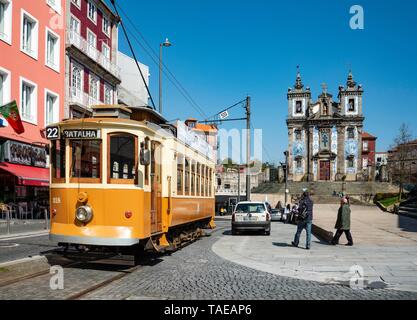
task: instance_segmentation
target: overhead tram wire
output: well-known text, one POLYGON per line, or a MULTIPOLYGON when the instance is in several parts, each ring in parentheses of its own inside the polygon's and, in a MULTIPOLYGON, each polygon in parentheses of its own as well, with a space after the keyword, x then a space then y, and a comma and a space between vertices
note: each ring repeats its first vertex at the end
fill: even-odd
MULTIPOLYGON (((170 70, 164 62, 162 62, 163 72, 170 82, 177 88, 180 93, 191 105, 197 111, 205 118, 207 117, 204 111, 193 98, 181 83, 170 70)), ((137 42, 153 61, 159 67, 159 62, 158 55, 143 35, 120 5, 116 3, 116 5, 135 31, 141 38, 148 48, 147 50, 133 34, 132 36, 136 42, 137 42)))
POLYGON ((114 8, 116 14, 120 19, 120 23, 125 36, 132 54, 136 64, 139 71, 144 85, 145 85, 146 89, 151 101, 153 109, 156 110, 155 104, 151 94, 148 86, 145 80, 144 76, 140 67, 134 51, 128 35, 124 25, 124 23, 119 14, 116 5, 115 0, 110 0, 114 8))
MULTIPOLYGON (((167 78, 170 82, 178 91, 190 105, 192 107, 203 117, 207 117, 203 110, 193 103, 193 102, 192 98, 187 97, 187 96, 182 90, 178 84, 172 80, 167 72, 163 69, 163 73, 167 78)), ((140 42, 135 36, 134 34, 130 33, 132 37, 132 38, 149 56, 153 61, 155 64, 159 64, 158 63, 147 50, 140 42)), ((127 30, 129 30, 128 27, 127 30)))
MULTIPOLYGON (((144 49, 154 62, 155 64, 159 66, 159 61, 157 52, 156 52, 133 22, 129 17, 125 11, 118 5, 117 5, 122 13, 123 13, 128 21, 132 26, 135 31, 142 39, 151 52, 150 54, 140 43, 140 41, 137 41, 141 46, 144 49), (153 55, 155 58, 151 57, 153 55)), ((162 61, 162 65, 178 85, 184 92, 189 98, 196 108, 199 109, 199 112, 204 114, 204 110, 199 106, 188 92, 180 82, 170 70, 167 65, 163 62, 162 61)), ((163 73, 169 78, 167 73, 165 72, 163 73)))
POLYGON ((213 119, 217 118, 220 114, 230 110, 235 107, 241 105, 245 102, 246 102, 246 99, 245 99, 241 101, 240 101, 229 107, 212 116, 205 119, 205 122, 209 122, 212 118, 213 119))

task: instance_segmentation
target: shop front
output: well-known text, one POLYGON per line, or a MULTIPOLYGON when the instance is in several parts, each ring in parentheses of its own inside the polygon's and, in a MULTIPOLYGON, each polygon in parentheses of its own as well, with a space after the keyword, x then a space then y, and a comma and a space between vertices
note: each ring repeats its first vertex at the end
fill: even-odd
POLYGON ((43 146, 31 145, 16 141, 10 140, 2 140, 0 144, 0 203, 3 203, 13 208, 17 218, 27 216, 35 218, 42 218, 46 209, 49 207, 49 168, 47 168, 47 147, 43 146))

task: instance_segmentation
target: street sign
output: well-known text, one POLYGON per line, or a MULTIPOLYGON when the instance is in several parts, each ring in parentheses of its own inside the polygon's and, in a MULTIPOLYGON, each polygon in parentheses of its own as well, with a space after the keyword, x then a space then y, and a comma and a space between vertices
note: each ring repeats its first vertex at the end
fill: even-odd
POLYGON ((229 115, 228 111, 225 111, 221 113, 220 112, 219 116, 221 120, 224 120, 228 118, 229 116, 229 115))

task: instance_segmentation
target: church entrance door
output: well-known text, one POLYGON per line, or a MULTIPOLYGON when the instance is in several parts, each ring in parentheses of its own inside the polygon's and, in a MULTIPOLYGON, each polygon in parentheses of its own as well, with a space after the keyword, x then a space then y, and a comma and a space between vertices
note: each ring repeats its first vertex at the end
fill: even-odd
POLYGON ((323 181, 330 181, 330 161, 320 161, 320 180, 323 181))

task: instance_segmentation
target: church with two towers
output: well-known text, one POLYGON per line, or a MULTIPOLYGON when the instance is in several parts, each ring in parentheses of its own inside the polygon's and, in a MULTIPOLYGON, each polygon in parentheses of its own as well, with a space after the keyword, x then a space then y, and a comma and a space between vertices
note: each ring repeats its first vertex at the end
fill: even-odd
POLYGON ((364 119, 362 109, 363 87, 354 81, 352 73, 349 72, 346 86, 339 86, 337 101, 327 90, 327 86, 323 84, 323 89, 317 100, 313 100, 310 87, 304 87, 300 73, 298 70, 295 85, 288 89, 287 97, 288 101, 288 116, 287 120, 289 148, 288 153, 288 173, 289 181, 297 182, 302 181, 363 181, 362 146, 362 139, 364 119))

